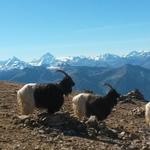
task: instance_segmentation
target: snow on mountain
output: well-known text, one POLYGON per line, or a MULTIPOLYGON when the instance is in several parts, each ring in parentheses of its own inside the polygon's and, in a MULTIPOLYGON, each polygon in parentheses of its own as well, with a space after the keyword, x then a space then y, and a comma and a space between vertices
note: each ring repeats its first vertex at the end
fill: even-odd
POLYGON ((133 51, 128 54, 129 55, 124 56, 120 56, 112 54, 108 54, 100 55, 93 57, 82 56, 66 57, 57 58, 52 55, 53 54, 48 53, 44 54, 41 58, 34 60, 29 63, 22 61, 15 57, 12 58, 7 60, 8 61, 0 61, 0 70, 3 70, 18 69, 16 68, 21 69, 32 66, 42 66, 51 68, 55 67, 59 67, 67 65, 74 66, 92 66, 105 67, 109 67, 116 68, 121 66, 125 64, 139 65, 140 66, 150 69, 150 52, 146 52, 142 51, 142 52, 133 51))
POLYGON ((136 57, 140 55, 141 53, 142 52, 133 51, 131 52, 125 56, 127 58, 132 57, 136 57))
POLYGON ((48 66, 54 63, 55 61, 55 57, 49 53, 47 53, 43 55, 40 59, 34 60, 30 63, 31 65, 36 66, 48 66))
POLYGON ((74 56, 76 57, 72 57, 72 59, 68 60, 67 63, 74 66, 80 66, 78 65, 85 66, 93 66, 94 60, 94 59, 89 58, 91 57, 79 56, 74 56))
POLYGON ((0 70, 4 70, 19 69, 23 69, 30 66, 29 64, 25 62, 20 60, 16 57, 13 57, 11 58, 6 61, 5 60, 5 64, 4 62, 0 67, 0 70))
POLYGON ((126 58, 135 58, 139 57, 143 58, 150 57, 150 52, 140 51, 141 52, 135 51, 133 51, 126 55, 126 58))
POLYGON ((150 52, 146 52, 142 51, 141 52, 133 51, 132 52, 127 55, 126 54, 125 61, 126 65, 128 63, 129 64, 138 65, 142 66, 146 68, 150 68, 150 63, 148 63, 150 60, 150 52))
POLYGON ((115 60, 119 58, 121 58, 117 55, 113 55, 115 54, 106 53, 108 54, 104 54, 100 56, 102 60, 106 60, 104 61, 111 60, 115 60))

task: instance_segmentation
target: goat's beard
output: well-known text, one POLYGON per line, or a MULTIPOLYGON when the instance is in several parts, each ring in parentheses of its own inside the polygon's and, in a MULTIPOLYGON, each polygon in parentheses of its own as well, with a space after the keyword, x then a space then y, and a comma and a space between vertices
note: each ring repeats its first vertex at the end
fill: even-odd
POLYGON ((72 90, 72 88, 68 88, 70 89, 65 90, 64 95, 67 96, 70 94, 71 94, 72 90))

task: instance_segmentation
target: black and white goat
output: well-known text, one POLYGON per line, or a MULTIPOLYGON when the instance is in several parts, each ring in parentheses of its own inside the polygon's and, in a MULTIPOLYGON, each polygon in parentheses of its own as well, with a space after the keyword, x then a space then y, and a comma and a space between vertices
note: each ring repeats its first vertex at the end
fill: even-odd
POLYGON ((49 114, 52 114, 60 110, 60 109, 64 102, 64 95, 66 96, 72 92, 72 88, 75 84, 71 77, 65 72, 62 70, 57 70, 57 71, 62 73, 66 76, 58 83, 52 83, 44 84, 30 83, 23 86, 17 93, 17 100, 19 107, 19 111, 20 111, 22 115, 27 115, 32 113, 35 107, 38 108, 42 108, 47 109, 49 114))
POLYGON ((103 96, 100 96, 89 93, 81 93, 75 96, 72 101, 73 102, 73 106, 74 114, 81 119, 85 117, 89 117, 94 116, 99 120, 101 121, 107 118, 107 117, 111 112, 113 108, 117 103, 117 99, 121 96, 120 95, 115 89, 113 89, 111 85, 107 83, 104 84, 104 85, 109 87, 110 89, 110 90, 107 95, 103 96))

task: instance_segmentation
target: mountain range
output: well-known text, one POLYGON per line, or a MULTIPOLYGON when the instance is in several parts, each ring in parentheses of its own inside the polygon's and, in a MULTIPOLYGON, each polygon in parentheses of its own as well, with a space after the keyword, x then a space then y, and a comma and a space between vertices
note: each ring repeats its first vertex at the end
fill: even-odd
POLYGON ((4 61, 0 61, 0 70, 22 69, 23 69, 27 67, 37 66, 52 67, 57 67, 66 65, 75 66, 87 66, 102 67, 117 68, 122 66, 126 64, 137 65, 141 66, 142 67, 150 69, 150 52, 141 52, 133 51, 128 54, 124 56, 120 56, 112 54, 106 54, 93 57, 80 56, 68 57, 57 58, 51 54, 49 53, 44 54, 41 58, 32 60, 31 62, 26 62, 19 59, 15 57, 9 58, 9 59, 4 61))
POLYGON ((0 80, 8 80, 12 81, 25 83, 32 82, 43 83, 52 82, 56 82, 63 78, 62 74, 55 71, 55 68, 60 68, 66 71, 72 77, 76 84, 75 89, 81 91, 85 89, 93 90, 95 93, 104 94, 109 90, 102 85, 106 82, 110 83, 116 89, 122 94, 124 94, 131 90, 139 89, 146 99, 150 99, 150 57, 150 52, 138 52, 134 51, 125 56, 119 56, 111 54, 107 54, 95 57, 87 57, 81 56, 60 58, 56 58, 48 52, 40 58, 29 62, 25 62, 14 57, 5 61, 0 61, 0 80))

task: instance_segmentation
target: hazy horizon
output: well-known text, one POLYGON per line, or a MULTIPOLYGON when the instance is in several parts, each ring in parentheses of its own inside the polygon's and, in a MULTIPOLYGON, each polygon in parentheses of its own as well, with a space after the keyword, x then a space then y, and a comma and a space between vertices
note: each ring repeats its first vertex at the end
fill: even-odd
POLYGON ((70 55, 66 56, 68 55, 64 56, 57 56, 48 51, 44 53, 37 57, 31 57, 31 59, 26 59, 13 55, 9 57, 8 57, 5 59, 0 59, 0 61, 5 61, 9 59, 13 59, 11 58, 15 57, 23 61, 29 62, 35 60, 39 59, 43 56, 47 54, 49 54, 53 56, 58 59, 60 59, 72 57, 79 57, 77 56, 82 57, 92 57, 90 58, 94 57, 92 58, 100 56, 107 54, 110 54, 118 56, 123 57, 131 53, 132 52, 144 53, 142 52, 146 53, 144 52, 150 52, 150 51, 131 51, 125 54, 119 55, 121 54, 116 54, 112 52, 108 53, 110 52, 102 53, 100 53, 96 55, 74 55, 70 56, 72 55, 68 56, 70 55))

